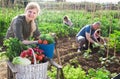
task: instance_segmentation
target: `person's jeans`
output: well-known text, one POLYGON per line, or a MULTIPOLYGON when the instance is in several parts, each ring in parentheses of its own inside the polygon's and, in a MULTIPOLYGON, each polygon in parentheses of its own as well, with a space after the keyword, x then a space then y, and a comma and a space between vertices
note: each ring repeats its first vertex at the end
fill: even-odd
POLYGON ((92 43, 89 44, 91 45, 88 45, 89 43, 86 38, 82 36, 80 36, 76 37, 77 44, 78 43, 79 43, 79 47, 77 48, 84 49, 88 49, 88 47, 92 48, 92 43), (82 46, 85 45, 85 47, 82 46))

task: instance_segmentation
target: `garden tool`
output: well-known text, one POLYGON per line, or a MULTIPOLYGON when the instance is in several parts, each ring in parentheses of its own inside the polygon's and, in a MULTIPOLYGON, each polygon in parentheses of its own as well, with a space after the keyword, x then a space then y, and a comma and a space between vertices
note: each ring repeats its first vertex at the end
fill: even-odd
POLYGON ((57 46, 57 38, 56 33, 50 33, 50 34, 55 40, 55 45, 56 43, 55 47, 55 51, 57 55, 58 63, 61 65, 60 55, 58 50, 57 49, 56 44, 57 46))

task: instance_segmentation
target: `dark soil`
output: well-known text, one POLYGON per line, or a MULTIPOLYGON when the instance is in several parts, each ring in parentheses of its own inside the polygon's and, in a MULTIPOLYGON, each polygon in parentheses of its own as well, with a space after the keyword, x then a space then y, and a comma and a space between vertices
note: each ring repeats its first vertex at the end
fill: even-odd
MULTIPOLYGON (((65 38, 57 39, 56 49, 55 53, 54 60, 58 61, 57 56, 58 58, 57 53, 58 53, 60 58, 60 62, 59 63, 63 64, 61 65, 66 65, 68 63, 75 66, 76 67, 79 65, 81 65, 82 68, 87 71, 89 68, 95 68, 95 69, 103 67, 103 66, 112 73, 119 73, 120 71, 120 62, 118 61, 114 61, 113 63, 107 63, 102 65, 100 60, 98 59, 101 57, 106 57, 106 52, 104 52, 104 55, 103 55, 99 53, 96 52, 99 50, 94 50, 93 48, 93 52, 90 53, 90 57, 88 58, 84 58, 84 52, 85 54, 84 50, 82 53, 78 53, 77 50, 78 45, 76 43, 75 37, 70 37, 72 38, 67 37, 65 38), (75 60, 73 61, 71 63, 71 60, 75 60)), ((3 68, 3 66, 0 61, 0 66, 2 66, 2 69, 5 69, 3 75, 1 72, 0 74, 1 76, 5 76, 6 72, 7 74, 6 70, 6 67, 7 67, 5 63, 4 66, 5 68, 3 68)), ((119 61, 120 60, 120 53, 117 53, 116 57, 119 61)), ((109 56, 113 56, 113 51, 109 51, 109 56)), ((0 42, 1 44, 2 46, 2 42, 0 42)), ((111 62, 114 60, 110 61, 111 62)), ((3 49, 4 51, 4 48, 3 49)))
MULTIPOLYGON (((83 69, 87 71, 89 68, 95 68, 95 69, 103 67, 103 66, 112 73, 119 73, 120 71, 120 61, 119 63, 120 57, 120 53, 116 53, 116 57, 115 59, 110 61, 111 63, 106 62, 106 64, 101 64, 101 61, 98 59, 101 57, 105 58, 106 57, 106 53, 104 50, 104 54, 97 53, 98 49, 93 49, 91 53, 90 52, 90 57, 88 58, 84 58, 84 56, 83 56, 85 52, 83 51, 82 53, 78 53, 77 50, 78 45, 76 43, 75 37, 68 38, 66 37, 67 38, 62 38, 57 41, 57 51, 60 55, 60 59, 63 66, 64 65, 67 63, 70 63, 71 65, 78 66, 78 64, 82 66, 83 69), (77 60, 77 62, 71 62, 72 58, 73 60, 77 60), (116 58, 116 62, 115 60, 116 58)), ((113 56, 113 52, 111 49, 109 52, 109 56, 113 57, 111 56, 113 56)), ((55 56, 56 58, 56 55, 55 56)))

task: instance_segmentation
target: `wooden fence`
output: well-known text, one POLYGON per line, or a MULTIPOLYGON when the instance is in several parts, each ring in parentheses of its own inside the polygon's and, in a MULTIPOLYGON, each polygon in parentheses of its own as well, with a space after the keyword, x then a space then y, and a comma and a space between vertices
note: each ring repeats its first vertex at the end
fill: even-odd
POLYGON ((110 10, 119 10, 120 9, 120 5, 118 4, 111 4, 113 3, 109 4, 103 4, 91 2, 80 2, 76 3, 66 2, 59 2, 51 1, 47 2, 49 1, 44 2, 41 0, 0 0, 0 5, 1 3, 0 7, 11 7, 12 8, 16 6, 17 7, 21 8, 25 7, 28 2, 30 1, 34 1, 39 3, 41 8, 44 9, 48 9, 49 10, 50 9, 55 10, 53 9, 58 10, 85 10, 89 12, 95 12, 97 10, 107 10, 105 9, 110 10))

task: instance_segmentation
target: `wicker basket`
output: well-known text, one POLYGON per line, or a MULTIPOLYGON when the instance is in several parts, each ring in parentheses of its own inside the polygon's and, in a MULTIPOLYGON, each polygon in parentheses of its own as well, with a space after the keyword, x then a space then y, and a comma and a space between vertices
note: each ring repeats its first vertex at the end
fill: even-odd
POLYGON ((36 63, 36 59, 34 53, 34 52, 32 49, 33 53, 34 61, 35 63, 33 64, 24 66, 20 65, 14 65, 14 67, 16 71, 17 72, 15 76, 16 76, 16 79, 47 79, 47 74, 48 62, 37 64, 36 63))

